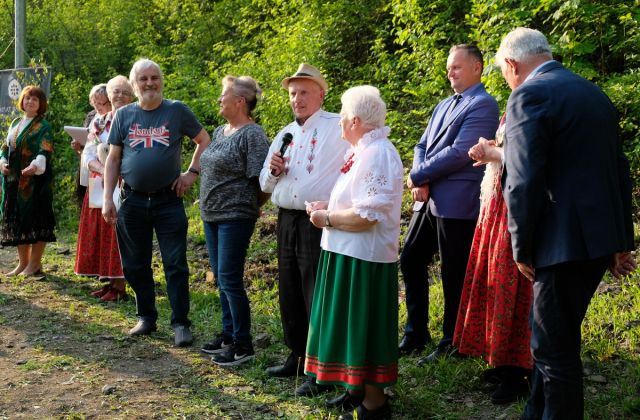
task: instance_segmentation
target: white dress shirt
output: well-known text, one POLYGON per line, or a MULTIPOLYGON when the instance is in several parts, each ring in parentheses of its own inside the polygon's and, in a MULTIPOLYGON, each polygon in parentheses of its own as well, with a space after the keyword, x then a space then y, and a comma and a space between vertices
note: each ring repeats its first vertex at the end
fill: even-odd
POLYGON ((340 115, 319 110, 306 120, 303 126, 294 121, 280 131, 272 143, 260 174, 260 184, 262 191, 272 194, 271 199, 274 204, 281 208, 293 210, 306 210, 305 201, 327 201, 334 184, 340 173, 340 169, 344 162, 344 156, 349 147, 349 143, 341 138, 341 131, 339 125, 340 115), (280 150, 283 135, 288 132, 292 134, 293 140, 284 154, 285 162, 285 170, 277 177, 271 174, 270 165, 272 155, 280 150))
POLYGON ((376 223, 368 229, 360 232, 350 232, 328 227, 324 228, 321 243, 322 249, 371 262, 391 263, 397 261, 398 257, 404 170, 399 155, 392 143, 387 138, 390 128, 384 127, 367 132, 347 156, 353 154, 353 163, 350 169, 339 177, 331 193, 328 210, 333 211, 351 208, 360 216, 376 223))

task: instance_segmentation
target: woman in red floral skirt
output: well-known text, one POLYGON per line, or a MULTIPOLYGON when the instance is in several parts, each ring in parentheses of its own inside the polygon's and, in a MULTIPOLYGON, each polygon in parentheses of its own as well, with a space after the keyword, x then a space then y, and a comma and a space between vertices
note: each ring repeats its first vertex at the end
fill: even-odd
POLYGON ((459 352, 471 356, 482 356, 493 368, 483 372, 482 379, 499 386, 491 395, 491 401, 497 405, 514 401, 528 392, 528 377, 532 367, 532 359, 530 351, 530 331, 528 320, 532 296, 532 284, 519 271, 513 258, 510 236, 507 225, 507 210, 502 193, 501 179, 503 167, 502 158, 502 147, 505 117, 503 116, 494 141, 482 140, 469 151, 469 156, 477 161, 476 165, 488 164, 481 186, 481 209, 473 240, 465 278, 453 341, 459 352))
MULTIPOLYGON (((105 222, 101 213, 101 208, 92 208, 89 204, 89 192, 85 196, 80 218, 76 256, 75 273, 79 275, 96 276, 101 280, 110 282, 91 294, 105 301, 116 301, 126 298, 125 281, 114 227, 105 222)), ((90 125, 90 134, 83 152, 81 165, 86 165, 89 170, 89 178, 102 178, 104 166, 100 158, 100 149, 106 150, 107 140, 111 122, 116 111, 120 107, 130 103, 133 96, 133 90, 126 77, 122 76, 116 76, 105 85, 100 85, 97 91, 92 90, 90 100, 99 108, 101 104, 105 106, 109 102, 113 109, 109 108, 104 112, 99 112, 90 125)))

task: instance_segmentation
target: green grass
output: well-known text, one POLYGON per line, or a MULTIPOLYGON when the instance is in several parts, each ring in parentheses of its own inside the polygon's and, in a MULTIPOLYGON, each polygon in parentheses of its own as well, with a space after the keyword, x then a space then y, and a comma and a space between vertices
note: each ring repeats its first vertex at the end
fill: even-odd
MULTIPOLYGON (((294 397, 293 391, 303 378, 284 380, 267 377, 263 369, 283 360, 287 353, 280 325, 276 276, 277 268, 274 237, 275 217, 272 209, 267 209, 267 215, 259 220, 247 257, 246 284, 251 303, 253 336, 266 338, 266 346, 256 349, 256 360, 251 364, 234 369, 221 369, 199 355, 197 347, 187 354, 179 373, 168 378, 158 371, 157 385, 170 395, 170 400, 154 408, 156 416, 172 418, 235 418, 336 418, 336 413, 323 408, 324 395, 310 399, 294 397)), ((46 249, 45 268, 58 266, 46 283, 26 281, 20 278, 8 280, 12 294, 0 294, 0 305, 15 299, 30 300, 46 284, 58 293, 48 313, 35 314, 37 330, 29 338, 39 354, 20 367, 24 371, 50 372, 55 369, 87 369, 87 364, 109 368, 110 361, 96 354, 84 359, 48 351, 40 334, 46 330, 51 334, 65 334, 80 342, 90 342, 105 334, 112 336, 124 357, 152 360, 165 356, 174 335, 168 323, 170 312, 159 255, 153 261, 158 293, 159 331, 153 337, 131 342, 125 332, 135 321, 135 307, 132 300, 125 304, 99 303, 87 293, 100 285, 96 281, 80 278, 72 274, 73 256, 57 254, 56 250, 74 247, 71 233, 46 249), (69 320, 75 327, 66 332, 59 326, 61 320, 69 320)), ((590 419, 637 418, 640 414, 640 292, 638 275, 620 282, 608 278, 591 303, 583 329, 583 356, 588 373, 585 379, 586 417, 590 419), (590 380, 594 376, 604 377, 606 382, 590 380)), ((487 365, 479 359, 447 360, 420 367, 416 364, 418 356, 400 358, 398 383, 392 388, 395 418, 416 419, 519 418, 524 402, 502 407, 492 405, 477 376, 487 365)), ((195 334, 201 345, 221 329, 220 310, 217 290, 212 281, 207 281, 208 263, 200 219, 195 205, 186 207, 190 218, 188 257, 191 271, 191 317, 195 334)), ((430 290, 430 329, 436 343, 441 329, 443 299, 441 286, 435 268, 432 273, 436 280, 430 290)), ((114 413, 127 408, 126 399, 108 396, 114 413)), ((401 287, 399 336, 406 317, 403 291, 401 287)), ((69 418, 82 418, 83 414, 77 407, 65 414, 69 418)))

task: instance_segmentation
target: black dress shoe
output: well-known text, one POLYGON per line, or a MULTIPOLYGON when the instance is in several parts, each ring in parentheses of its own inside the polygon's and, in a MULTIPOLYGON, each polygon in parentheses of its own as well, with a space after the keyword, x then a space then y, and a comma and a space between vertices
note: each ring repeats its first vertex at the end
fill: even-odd
POLYGON ((446 344, 444 345, 438 345, 434 351, 428 355, 419 359, 417 363, 418 366, 421 366, 427 363, 432 363, 442 358, 453 356, 457 354, 457 350, 450 344, 446 344))
POLYGON ((325 404, 326 408, 331 409, 338 408, 344 411, 351 411, 363 403, 364 396, 362 393, 358 394, 352 394, 346 391, 335 398, 325 400, 325 404))
POLYGON ((295 390, 295 395, 298 396, 310 397, 334 390, 336 386, 330 385, 325 385, 317 384, 315 378, 310 378, 306 381, 295 390))
POLYGON ((133 328, 128 331, 128 335, 133 336, 137 336, 148 335, 157 330, 156 324, 154 322, 142 320, 139 320, 137 324, 133 328))
POLYGON ((398 350, 400 355, 408 355, 414 352, 420 353, 424 350, 426 343, 431 341, 430 335, 426 340, 418 340, 410 336, 404 335, 402 339, 399 344, 398 350))
POLYGON ((304 367, 305 359, 302 357, 298 357, 291 353, 283 365, 269 367, 265 370, 267 374, 272 377, 285 377, 304 376, 304 367))
POLYGON ((483 371, 480 375, 480 379, 484 382, 493 385, 499 385, 503 381, 504 373, 504 366, 497 366, 499 367, 490 368, 483 371))
POLYGON ((528 381, 523 376, 517 379, 511 378, 506 378, 491 395, 490 398, 492 403, 497 405, 508 404, 517 401, 518 399, 526 397, 529 393, 529 388, 528 381))
POLYGON ((364 405, 359 405, 356 409, 349 413, 342 414, 339 418, 339 420, 385 420, 391 418, 391 409, 387 399, 384 404, 378 408, 373 410, 369 410, 364 407, 364 405))

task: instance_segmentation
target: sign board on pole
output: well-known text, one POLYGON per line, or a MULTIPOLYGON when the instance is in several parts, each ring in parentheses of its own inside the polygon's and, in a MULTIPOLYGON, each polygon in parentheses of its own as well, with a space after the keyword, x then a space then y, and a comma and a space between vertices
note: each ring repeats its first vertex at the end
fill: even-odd
POLYGON ((28 85, 39 85, 44 91, 49 98, 51 79, 51 68, 36 67, 34 68, 24 68, 0 70, 0 124, 2 128, 6 127, 7 122, 17 115, 18 111, 16 107, 19 96, 23 88, 28 85))

